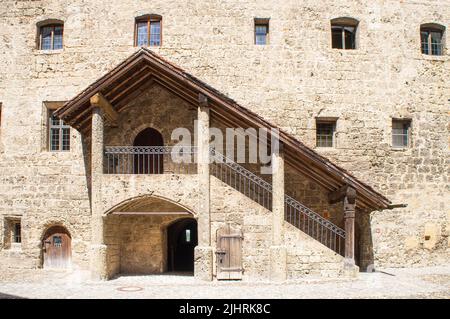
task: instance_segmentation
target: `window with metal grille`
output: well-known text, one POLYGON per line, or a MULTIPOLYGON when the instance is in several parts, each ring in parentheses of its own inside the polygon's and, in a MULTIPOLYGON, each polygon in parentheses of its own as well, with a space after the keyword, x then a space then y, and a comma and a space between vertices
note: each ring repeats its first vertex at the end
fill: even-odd
POLYGON ((15 222, 13 226, 13 236, 12 241, 15 243, 21 243, 21 223, 19 222, 15 222))
POLYGON ((331 20, 332 45, 332 48, 339 49, 356 49, 356 33, 357 29, 358 21, 352 18, 338 18, 331 20))
POLYGON ((52 24, 50 25, 46 25, 40 26, 39 31, 39 50, 57 50, 63 48, 63 24, 52 24))
POLYGON ((70 151, 70 126, 67 125, 61 120, 52 114, 50 114, 49 123, 49 149, 52 151, 70 151))
POLYGON ((410 143, 410 136, 411 120, 397 119, 393 119, 392 122, 392 146, 395 148, 402 148, 409 147, 410 143))
POLYGON ((162 20, 160 16, 150 15, 141 17, 136 18, 135 35, 135 46, 160 46, 162 41, 161 40, 161 22, 162 20))
POLYGON ((334 140, 336 123, 334 122, 328 121, 324 122, 318 121, 316 124, 316 146, 319 147, 333 147, 335 142, 334 140))
POLYGON ((444 45, 443 41, 444 37, 443 36, 445 28, 442 26, 435 24, 426 24, 421 26, 420 32, 421 36, 421 53, 429 55, 443 55, 443 51, 444 45))
POLYGON ((268 44, 269 24, 269 19, 265 18, 264 19, 260 18, 255 18, 255 24, 254 28, 255 32, 255 44, 258 45, 264 45, 268 44))

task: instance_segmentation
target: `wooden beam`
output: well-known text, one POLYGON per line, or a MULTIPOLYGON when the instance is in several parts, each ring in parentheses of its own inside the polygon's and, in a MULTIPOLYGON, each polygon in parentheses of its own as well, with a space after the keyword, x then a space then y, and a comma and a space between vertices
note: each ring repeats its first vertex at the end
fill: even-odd
POLYGON ((329 193, 328 196, 329 203, 332 204, 343 201, 346 196, 350 202, 351 203, 355 203, 356 195, 356 190, 352 187, 347 184, 338 189, 329 193))
POLYGON ((98 92, 90 98, 90 102, 92 107, 98 107, 102 109, 105 115, 106 120, 113 126, 117 126, 118 114, 117 112, 105 97, 99 92, 98 92))

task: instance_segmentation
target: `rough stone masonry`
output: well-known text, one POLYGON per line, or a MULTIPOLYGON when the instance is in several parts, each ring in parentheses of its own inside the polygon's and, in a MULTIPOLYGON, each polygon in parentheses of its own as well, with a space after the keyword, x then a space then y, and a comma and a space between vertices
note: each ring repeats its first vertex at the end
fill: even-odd
MULTIPOLYGON (((382 211, 374 211, 356 221, 360 231, 360 269, 448 264, 450 241, 450 177, 449 152, 450 58, 446 47, 441 57, 421 54, 420 25, 434 22, 448 28, 450 19, 450 2, 441 0, 356 2, 352 1, 248 1, 216 0, 207 2, 182 0, 128 1, 111 0, 107 1, 53 0, 20 1, 0 0, 0 266, 11 268, 34 268, 42 266, 42 237, 51 225, 63 225, 72 236, 72 263, 75 268, 88 269, 91 240, 91 182, 89 150, 79 132, 71 128, 71 146, 69 152, 52 152, 48 150, 48 106, 50 102, 63 102, 71 99, 138 49, 134 46, 135 18, 145 14, 159 14, 162 18, 162 44, 150 49, 179 66, 289 133, 382 193, 394 203, 408 206, 382 211), (330 20, 337 17, 351 17, 359 21, 356 50, 332 50, 330 20), (63 49, 46 51, 38 49, 38 24, 47 19, 63 20, 64 26, 63 49), (335 145, 331 148, 316 147, 316 119, 336 120, 335 145), (411 121, 411 145, 407 148, 392 148, 392 119, 407 119, 411 121), (254 18, 270 18, 269 41, 265 46, 254 45, 254 18), (21 244, 11 243, 12 226, 18 219, 21 223, 21 244)), ((212 180, 211 188, 211 234, 226 221, 241 224, 244 233, 243 260, 246 277, 269 277, 271 213, 247 200, 239 193, 217 180, 212 180)), ((130 143, 140 127, 150 124, 157 127, 168 140, 172 127, 192 127, 197 111, 178 114, 184 101, 158 87, 154 87, 133 102, 119 120, 119 128, 105 128, 105 143, 110 146, 130 143), (132 105, 154 111, 144 114, 132 105)), ((199 191, 195 177, 182 180, 167 176, 158 176, 161 180, 157 185, 149 183, 144 175, 125 180, 119 176, 104 176, 101 208, 104 212, 129 198, 149 194, 167 196, 184 207, 196 207, 199 191)), ((334 276, 342 273, 341 260, 288 225, 284 225, 288 277, 316 274, 334 276)), ((133 234, 126 237, 130 226, 141 230, 152 244, 139 240, 134 243, 136 250, 151 257, 160 247, 148 252, 156 243, 165 242, 163 228, 169 221, 147 218, 147 227, 132 218, 125 222, 116 217, 105 220, 105 243, 118 243, 107 257, 111 273, 120 271, 121 238, 131 241, 133 234)), ((286 190, 296 194, 308 207, 342 225, 342 211, 326 202, 326 192, 303 177, 286 169, 286 190)), ((139 268, 164 269, 164 262, 158 256, 155 262, 144 262, 139 268)), ((443 32, 443 43, 450 43, 449 32, 443 32)))

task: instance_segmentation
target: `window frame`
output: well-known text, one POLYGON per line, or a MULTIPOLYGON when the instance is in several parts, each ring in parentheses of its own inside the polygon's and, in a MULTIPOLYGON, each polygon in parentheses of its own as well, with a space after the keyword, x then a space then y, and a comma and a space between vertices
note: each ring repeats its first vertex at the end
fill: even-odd
POLYGON ((134 46, 136 47, 140 47, 144 46, 149 47, 162 47, 163 35, 162 17, 163 16, 151 14, 153 15, 146 15, 138 17, 135 18, 134 37, 134 46), (147 44, 145 45, 138 45, 138 24, 146 21, 147 25, 147 44), (160 30, 159 35, 159 44, 157 45, 151 45, 151 22, 159 22, 159 26, 160 30))
POLYGON ((337 119, 330 119, 316 118, 316 128, 315 132, 316 144, 316 148, 328 148, 328 149, 337 147, 336 146, 336 135, 337 119), (319 126, 321 125, 331 125, 331 146, 325 145, 319 145, 319 141, 322 141, 322 139, 319 139, 319 126))
POLYGON ((44 24, 38 26, 38 50, 45 51, 49 51, 62 50, 64 47, 64 23, 56 22, 52 23, 44 24), (42 38, 43 28, 51 28, 51 48, 49 49, 43 49, 42 46, 42 38), (54 38, 55 28, 60 26, 62 30, 61 35, 61 48, 54 49, 54 38))
POLYGON ((445 27, 441 25, 433 23, 429 23, 427 24, 422 24, 420 27, 420 46, 421 54, 432 56, 443 56, 445 48, 445 27), (432 34, 435 33, 439 33, 440 37, 439 36, 440 41, 439 46, 440 44, 440 54, 433 54, 433 49, 432 34), (427 37, 426 42, 422 41, 422 33, 427 33, 427 37), (427 46, 427 53, 424 52, 424 42, 427 46))
POLYGON ((408 118, 392 118, 391 125, 391 147, 394 149, 399 150, 411 148, 412 144, 412 119, 408 118), (406 134, 394 134, 394 123, 398 123, 407 124, 407 130, 406 134), (406 145, 402 144, 403 145, 395 145, 394 142, 394 136, 402 136, 402 137, 406 136, 406 141, 407 141, 406 145))
POLYGON ((11 243, 14 244, 20 244, 22 243, 22 239, 21 232, 22 234, 21 225, 21 221, 19 220, 15 220, 13 221, 12 222, 12 227, 11 236, 12 234, 11 243))
POLYGON ((58 124, 53 124, 53 114, 55 110, 53 109, 49 109, 47 119, 48 117, 48 130, 47 134, 48 146, 48 151, 53 152, 70 152, 71 148, 71 127, 68 125, 64 123, 64 121, 58 118, 58 124), (58 149, 52 149, 52 129, 57 129, 58 131, 58 149), (66 129, 68 129, 68 149, 63 149, 64 131, 66 129))
POLYGON ((359 21, 356 19, 348 17, 341 17, 339 18, 335 18, 330 21, 331 39, 331 48, 339 50, 354 50, 358 49, 357 36, 359 29, 359 21), (333 31, 340 28, 342 48, 333 46, 333 31), (353 32, 349 33, 352 35, 352 47, 348 48, 346 47, 346 28, 353 28, 353 32))
POLYGON ((269 26, 270 18, 254 18, 254 44, 257 45, 262 46, 267 45, 269 44, 270 24, 269 26), (263 44, 257 42, 257 36, 263 34, 258 34, 257 31, 257 27, 259 26, 264 26, 266 30, 265 34, 265 41, 263 44))

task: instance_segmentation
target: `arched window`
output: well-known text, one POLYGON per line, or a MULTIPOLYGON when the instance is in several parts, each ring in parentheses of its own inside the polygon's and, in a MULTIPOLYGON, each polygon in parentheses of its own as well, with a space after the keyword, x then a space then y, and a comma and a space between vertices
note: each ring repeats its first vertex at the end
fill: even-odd
POLYGON ((332 48, 339 49, 356 49, 356 36, 358 24, 358 20, 351 18, 345 17, 336 18, 331 20, 332 45, 332 48))
POLYGON ((161 15, 152 14, 148 15, 145 15, 135 18, 135 46, 160 46, 162 41, 162 27, 161 25, 162 19, 161 15))
POLYGON ((163 174, 164 172, 163 166, 164 162, 164 154, 160 151, 161 149, 160 147, 164 145, 163 137, 159 131, 153 128, 147 128, 138 133, 134 140, 133 144, 136 148, 136 153, 134 156, 134 174, 163 174))
POLYGON ((64 24, 62 20, 48 19, 49 20, 42 21, 37 24, 38 31, 38 35, 37 40, 39 50, 57 50, 63 48, 63 32, 64 24))
POLYGON ((429 55, 442 55, 444 47, 444 40, 443 42, 444 37, 445 27, 441 25, 433 23, 426 24, 422 24, 420 27, 421 41, 421 53, 429 55))

